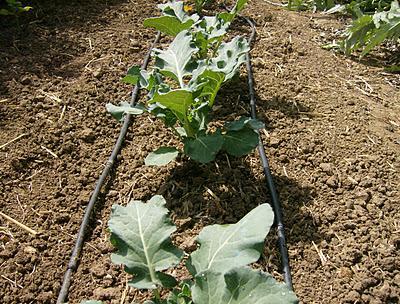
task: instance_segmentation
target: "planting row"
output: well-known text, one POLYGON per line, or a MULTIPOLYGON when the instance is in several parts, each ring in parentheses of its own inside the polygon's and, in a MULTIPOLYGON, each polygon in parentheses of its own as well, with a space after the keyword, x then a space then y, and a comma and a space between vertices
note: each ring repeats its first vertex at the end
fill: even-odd
MULTIPOLYGON (((274 213, 269 204, 261 204, 235 224, 206 226, 197 237, 198 248, 189 256, 173 245, 170 235, 177 229, 169 219, 165 199, 156 195, 149 202, 133 201, 126 206, 114 205, 109 223, 111 241, 118 250, 111 257, 113 263, 124 266, 125 271, 134 277, 128 284, 134 288, 152 290, 153 298, 144 303, 186 304, 193 303, 298 303, 295 294, 283 283, 279 283, 269 274, 248 267, 259 259, 263 250, 265 238, 274 222, 274 213), (181 263, 183 259, 192 279, 179 282, 167 272, 181 263)), ((211 112, 218 92, 222 85, 235 77, 249 50, 248 42, 243 37, 235 37, 229 41, 225 41, 228 28, 235 17, 244 7, 246 0, 239 0, 231 11, 203 17, 196 14, 189 15, 185 12, 183 2, 174 2, 158 5, 163 15, 145 20, 144 25, 152 27, 175 38, 166 50, 155 49, 153 53, 154 67, 150 72, 134 65, 123 81, 148 91, 148 101, 133 106, 126 104, 116 105, 108 104, 107 109, 117 119, 123 121, 126 115, 138 115, 148 113, 162 120, 183 142, 183 152, 176 147, 161 147, 148 155, 145 161, 147 165, 164 165, 171 161, 180 153, 202 163, 212 162, 219 151, 224 151, 234 156, 242 156, 253 150, 259 143, 258 129, 263 128, 263 123, 245 116, 225 124, 221 127, 213 127, 210 123, 211 112)), ((201 12, 202 2, 197 2, 197 9, 201 12)), ((86 304, 102 303, 97 301, 85 301, 86 304)))

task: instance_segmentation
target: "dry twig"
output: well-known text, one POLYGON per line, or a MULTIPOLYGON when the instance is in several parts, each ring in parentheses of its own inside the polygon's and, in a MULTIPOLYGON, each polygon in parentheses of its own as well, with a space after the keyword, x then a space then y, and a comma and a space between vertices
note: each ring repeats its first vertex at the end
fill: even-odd
POLYGON ((21 228, 35 236, 37 235, 37 232, 34 230, 21 223, 7 215, 2 212, 0 212, 1 217, 2 216, 9 221, 15 224, 21 228))
POLYGON ((24 134, 21 134, 15 138, 4 144, 0 146, 0 149, 2 149, 8 145, 16 141, 22 137, 27 136, 25 135, 29 135, 26 133, 22 133, 24 134))

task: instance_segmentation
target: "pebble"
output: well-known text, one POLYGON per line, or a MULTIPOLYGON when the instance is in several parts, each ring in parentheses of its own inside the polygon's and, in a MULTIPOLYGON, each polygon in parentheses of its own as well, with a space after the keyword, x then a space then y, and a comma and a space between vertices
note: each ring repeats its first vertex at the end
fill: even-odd
POLYGON ((93 297, 96 299, 105 300, 109 300, 116 297, 119 293, 117 288, 113 288, 109 287, 110 288, 105 288, 99 287, 93 291, 93 297))
POLYGON ((106 274, 106 270, 104 266, 105 265, 95 265, 95 266, 90 268, 90 271, 94 277, 99 278, 101 278, 105 276, 106 274))
POLYGON ((34 254, 38 251, 33 247, 28 245, 29 246, 24 247, 24 252, 30 254, 34 254))
POLYGON ((353 290, 351 291, 347 294, 347 295, 345 299, 346 302, 355 303, 357 303, 359 301, 360 297, 360 295, 357 291, 353 290))
POLYGON ((270 146, 274 147, 278 147, 281 141, 279 138, 275 137, 270 137, 269 141, 270 145, 270 146))
POLYGON ((337 186, 338 181, 336 176, 332 176, 328 178, 326 182, 327 185, 332 188, 336 188, 337 186))
POLYGON ((139 47, 140 45, 139 41, 134 39, 131 40, 131 45, 134 47, 139 47))
POLYGON ((21 78, 20 83, 24 85, 28 85, 31 84, 31 78, 29 76, 25 76, 21 78))
POLYGON ((332 175, 333 174, 332 165, 328 163, 321 163, 320 166, 321 170, 326 173, 330 175, 332 175))
POLYGON ((79 135, 81 139, 82 139, 86 142, 93 142, 95 138, 95 133, 92 129, 88 128, 86 128, 82 130, 79 135))
POLYGON ((103 73, 102 69, 98 69, 94 71, 93 74, 94 77, 99 78, 103 75, 103 73))

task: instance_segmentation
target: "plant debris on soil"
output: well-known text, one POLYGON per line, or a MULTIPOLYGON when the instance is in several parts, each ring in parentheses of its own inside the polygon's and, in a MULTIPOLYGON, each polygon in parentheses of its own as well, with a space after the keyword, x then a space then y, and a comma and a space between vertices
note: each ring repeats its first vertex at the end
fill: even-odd
MULTIPOLYGON (((254 68, 259 118, 267 124, 262 136, 283 207, 294 288, 301 303, 399 303, 400 299, 400 75, 384 72, 384 54, 378 50, 362 61, 320 48, 322 44, 346 24, 334 16, 291 12, 259 0, 253 0, 244 12, 257 22, 257 39, 251 52, 254 68)), ((155 35, 154 31, 143 27, 143 19, 156 14, 156 1, 34 1, 32 14, 22 16, 18 27, 9 27, 10 19, 1 20, 0 28, 0 211, 37 232, 36 236, 0 216, 0 298, 2 303, 55 303, 74 242, 89 197, 117 138, 120 126, 105 110, 105 103, 129 100, 130 88, 119 81, 131 65, 140 64, 155 35)), ((183 157, 165 167, 146 167, 143 162, 147 154, 160 146, 176 142, 174 135, 158 121, 146 115, 134 118, 116 169, 112 174, 97 205, 77 271, 74 275, 68 303, 77 303, 85 299, 96 299, 111 303, 143 302, 150 294, 127 287, 128 275, 110 262, 111 247, 107 225, 112 203, 124 204, 131 199, 144 200, 161 193, 166 199, 173 219, 178 228, 173 241, 189 253, 196 248, 195 237, 205 224, 236 222, 258 204, 270 201, 257 152, 240 159, 220 154, 214 163, 201 165, 183 157)), ((249 114, 246 76, 244 72, 238 79, 224 87, 216 102, 215 124, 249 114)), ((281 281, 279 255, 273 229, 267 239, 263 258, 255 266, 268 271, 281 281)), ((233 29, 247 35, 246 26, 237 21, 233 29)), ((189 274, 179 267, 172 274, 183 279, 189 274)))

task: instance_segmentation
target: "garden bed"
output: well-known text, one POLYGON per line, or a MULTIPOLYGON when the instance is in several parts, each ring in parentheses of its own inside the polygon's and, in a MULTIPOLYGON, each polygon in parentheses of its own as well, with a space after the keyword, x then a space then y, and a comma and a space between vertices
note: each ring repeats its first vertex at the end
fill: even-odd
MULTIPOLYGON (((262 135, 283 206, 294 287, 301 303, 398 303, 400 291, 399 281, 400 185, 400 80, 399 75, 384 73, 385 53, 376 52, 362 62, 320 48, 344 24, 333 16, 289 12, 257 0, 244 11, 256 21, 258 36, 252 53, 260 119, 266 123, 267 129, 262 135)), ((128 100, 130 88, 119 81, 133 63, 140 64, 156 33, 142 26, 144 18, 154 15, 156 2, 114 1, 103 5, 90 0, 82 4, 56 4, 40 1, 34 6, 37 15, 18 32, 2 23, 0 46, 0 146, 23 134, 19 139, 0 150, 0 210, 40 233, 35 237, 1 218, 0 295, 4 303, 54 303, 56 299, 86 204, 118 134, 120 125, 105 111, 105 103, 128 100)), ((183 158, 167 166, 159 168, 144 166, 144 159, 150 151, 177 139, 159 122, 142 115, 135 119, 118 162, 99 202, 70 292, 70 304, 90 298, 116 303, 141 302, 148 294, 126 287, 128 276, 118 267, 111 265, 109 255, 113 249, 108 240, 107 224, 112 203, 124 204, 132 198, 145 200, 157 193, 165 197, 178 230, 174 237, 175 244, 189 252, 195 249, 194 238, 205 224, 236 222, 255 206, 270 200, 256 151, 247 157, 236 158, 220 154, 213 164, 201 165, 183 158)), ((234 84, 225 86, 218 98, 217 122, 248 114, 248 98, 245 71, 234 84)), ((279 256, 272 231, 265 247, 264 257, 256 266, 270 272, 279 280, 279 256)), ((175 275, 182 278, 189 274, 179 268, 175 275)))

